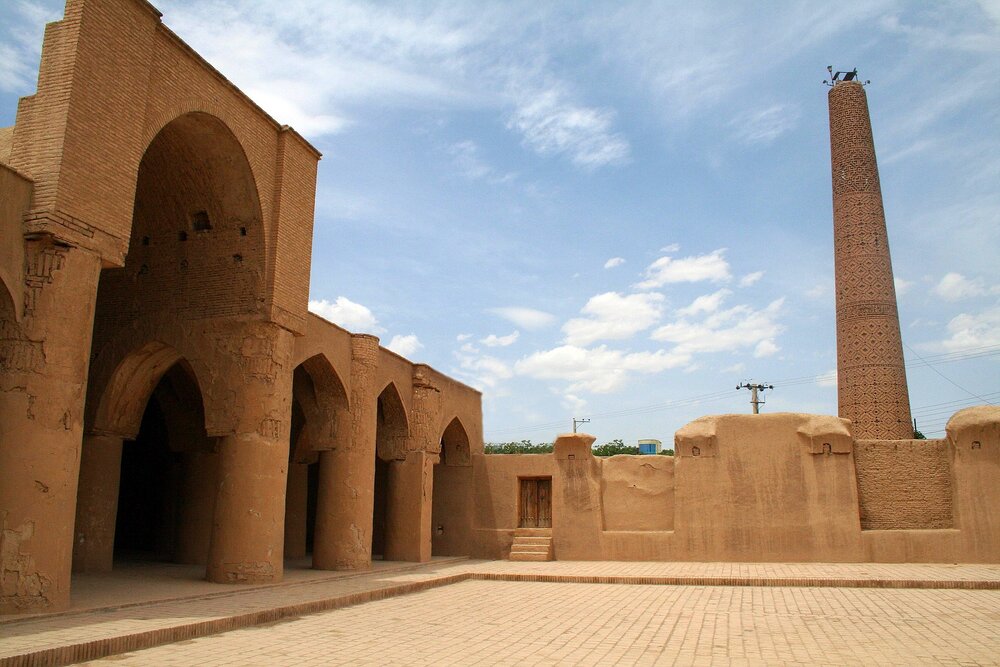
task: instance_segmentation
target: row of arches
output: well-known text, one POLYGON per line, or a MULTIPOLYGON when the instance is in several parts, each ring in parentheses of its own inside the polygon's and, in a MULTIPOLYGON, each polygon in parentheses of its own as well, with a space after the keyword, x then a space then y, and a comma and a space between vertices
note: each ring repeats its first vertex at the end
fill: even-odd
MULTIPOLYGON (((143 406, 133 437, 110 439, 120 442, 115 452, 103 454, 102 466, 89 475, 86 465, 109 438, 85 437, 78 503, 77 547, 101 538, 90 525, 96 518, 106 523, 102 558, 94 558, 91 549, 74 549, 75 571, 103 571, 113 568, 113 562, 156 561, 204 565, 208 555, 219 472, 216 439, 207 435, 201 388, 188 362, 159 343, 160 354, 149 354, 150 346, 144 346, 120 364, 116 375, 127 374, 132 387, 152 386, 145 394, 121 392, 114 381, 107 392, 121 395, 105 399, 102 408, 120 423, 128 423, 137 405, 143 406), (114 480, 117 471, 117 497, 103 503, 104 518, 87 516, 101 505, 88 498, 96 494, 115 495, 114 480), (162 358, 177 358, 164 372, 160 370, 162 358)), ((328 447, 337 447, 338 422, 350 419, 346 389, 331 365, 319 354, 294 369, 285 511, 285 558, 300 566, 310 566, 315 544, 320 490, 325 480, 320 465, 320 454, 328 447)), ((406 500, 393 491, 392 466, 402 461, 391 457, 393 440, 409 438, 410 426, 397 385, 389 382, 376 399, 377 423, 372 495, 371 555, 376 559, 384 558, 389 518, 400 512, 392 505, 406 500)), ((454 505, 465 500, 453 491, 464 487, 471 472, 471 451, 468 433, 460 418, 452 418, 439 436, 439 452, 432 452, 433 476, 429 535, 437 535, 445 524, 454 524, 454 505)), ((431 555, 464 555, 468 552, 450 542, 435 538, 431 555)))
MULTIPOLYGON (((367 549, 376 558, 386 554, 387 535, 404 514, 397 505, 408 501, 394 486, 407 456, 415 448, 433 467, 471 464, 468 431, 456 415, 441 430, 441 442, 416 444, 402 393, 411 390, 390 380, 373 395, 352 395, 325 353, 314 354, 291 369, 291 334, 267 323, 266 234, 255 178, 241 144, 221 120, 197 111, 169 121, 152 139, 138 167, 130 242, 123 266, 102 269, 97 289, 73 550, 74 571, 110 570, 118 560, 151 560, 206 564, 214 541, 230 517, 217 506, 224 494, 243 493, 232 478, 256 473, 232 465, 233 455, 254 446, 268 451, 266 465, 282 467, 284 487, 284 554, 302 562, 316 547, 318 527, 331 522, 345 503, 372 506, 367 549), (339 458, 324 455, 351 446, 352 421, 360 411, 375 414, 374 443, 367 455, 375 470, 367 488, 345 491, 337 485, 339 458), (255 444, 236 442, 221 433, 252 434, 255 444), (265 409, 250 405, 260 394, 268 400, 265 409)), ((228 550, 241 541, 258 537, 228 534, 228 550)), ((246 493, 260 493, 261 484, 248 483, 246 493)), ((431 525, 412 527, 429 538, 431 525)), ((445 521, 432 515, 425 523, 445 521)), ((268 494, 281 493, 271 484, 268 494)))

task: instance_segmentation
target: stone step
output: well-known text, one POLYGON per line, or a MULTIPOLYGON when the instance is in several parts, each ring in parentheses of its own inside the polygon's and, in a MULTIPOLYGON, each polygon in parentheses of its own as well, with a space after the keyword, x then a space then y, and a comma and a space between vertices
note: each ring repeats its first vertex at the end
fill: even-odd
POLYGON ((551 557, 546 553, 527 552, 529 553, 511 553, 509 560, 512 561, 536 561, 540 562, 545 561, 550 561, 551 557))
POLYGON ((520 529, 514 535, 508 559, 516 561, 551 561, 553 555, 551 529, 520 529), (541 532, 546 531, 548 535, 541 532))
POLYGON ((511 548, 511 554, 516 552, 521 553, 543 553, 548 554, 551 550, 550 546, 546 545, 522 545, 514 543, 511 548))
POLYGON ((514 537, 551 537, 552 533, 552 528, 519 528, 514 531, 514 537))

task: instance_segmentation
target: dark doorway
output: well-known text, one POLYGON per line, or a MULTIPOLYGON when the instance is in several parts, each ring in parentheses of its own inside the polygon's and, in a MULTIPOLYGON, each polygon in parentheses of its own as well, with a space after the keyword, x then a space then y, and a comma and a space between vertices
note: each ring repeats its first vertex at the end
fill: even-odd
POLYGON ((120 485, 114 544, 115 558, 126 560, 170 560, 174 523, 174 510, 172 506, 170 488, 178 466, 177 457, 169 451, 166 419, 157 399, 153 396, 147 405, 139 432, 134 440, 123 441, 120 485))
POLYGON ((385 539, 388 503, 388 483, 389 463, 376 456, 375 466, 374 497, 372 539, 372 552, 373 558, 382 559, 385 552, 385 539))

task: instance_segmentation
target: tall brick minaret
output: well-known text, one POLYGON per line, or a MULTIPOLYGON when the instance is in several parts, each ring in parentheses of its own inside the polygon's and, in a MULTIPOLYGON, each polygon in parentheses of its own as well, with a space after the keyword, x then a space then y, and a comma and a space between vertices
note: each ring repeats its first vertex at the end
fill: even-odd
POLYGON ((833 197, 839 415, 853 421, 855 437, 862 439, 910 439, 913 435, 893 276, 878 171, 865 89, 855 71, 834 75, 828 95, 830 125, 833 197))

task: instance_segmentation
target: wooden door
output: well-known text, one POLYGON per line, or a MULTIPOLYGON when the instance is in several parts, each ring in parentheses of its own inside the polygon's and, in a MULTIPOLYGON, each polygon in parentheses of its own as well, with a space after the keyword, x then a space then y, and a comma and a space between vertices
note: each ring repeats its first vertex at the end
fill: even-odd
POLYGON ((551 478, 520 479, 519 528, 547 528, 552 526, 551 509, 551 478))

